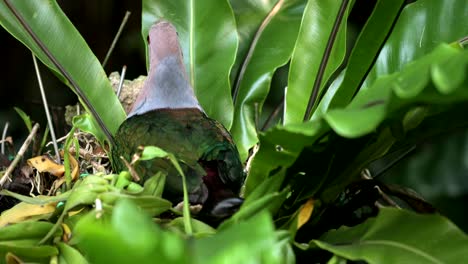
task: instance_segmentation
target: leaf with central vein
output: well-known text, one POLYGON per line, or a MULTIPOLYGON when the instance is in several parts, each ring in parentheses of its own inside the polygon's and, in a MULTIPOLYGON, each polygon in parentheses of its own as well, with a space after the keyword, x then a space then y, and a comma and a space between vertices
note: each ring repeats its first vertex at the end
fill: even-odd
MULTIPOLYGON (((291 60, 291 64, 288 79, 284 119, 284 124, 302 122, 312 90, 320 65, 329 38, 342 1, 309 1, 305 9, 301 26, 297 40, 291 60)), ((346 23, 349 11, 352 6, 353 1, 350 2, 343 18, 331 52, 321 84, 321 89, 330 76, 343 61, 346 51, 346 23)))
POLYGON ((221 122, 227 129, 231 127, 233 115, 233 106, 229 81, 229 73, 235 59, 238 41, 234 16, 227 0, 208 0, 198 1, 192 0, 188 1, 176 0, 172 1, 152 0, 143 0, 142 21, 142 34, 145 42, 150 26, 155 22, 161 19, 167 20, 174 24, 178 32, 184 56, 184 61, 189 78, 201 105, 209 116, 221 122))
MULTIPOLYGON (((109 131, 113 134, 118 128, 120 124, 125 118, 125 113, 118 99, 112 89, 112 87, 100 63, 90 49, 85 41, 73 25, 60 8, 55 1, 11 1, 12 4, 18 11, 32 30, 68 73, 73 80, 81 89, 85 97, 96 111, 109 131)), ((67 82, 65 78, 38 46, 10 11, 3 1, 0 1, 0 24, 12 35, 20 41, 27 47, 68 86, 75 92, 71 84, 67 82)), ((82 103, 85 98, 79 98, 82 103)))
POLYGON ((323 236, 318 240, 314 240, 310 243, 350 260, 364 260, 370 264, 377 263, 381 264, 390 263, 457 263, 468 258, 468 236, 445 217, 438 215, 422 215, 404 210, 392 208, 383 208, 376 218, 372 218, 361 224, 351 228, 343 227, 335 231, 331 231, 323 236))
POLYGON ((237 81, 234 86, 239 89, 235 105, 234 120, 232 129, 232 133, 239 150, 242 160, 246 159, 248 150, 258 141, 256 124, 255 123, 255 104, 258 104, 258 110, 261 111, 264 102, 268 94, 272 77, 277 68, 287 63, 291 55, 298 32, 302 15, 302 11, 305 5, 306 1, 302 0, 294 0, 290 1, 279 1, 278 3, 263 20, 261 28, 259 27, 248 51, 248 55, 240 68, 241 73, 238 77, 237 81))
POLYGON ((361 89, 369 88, 375 80, 381 76, 397 72, 403 69, 406 64, 421 57, 430 52, 441 43, 451 43, 460 39, 468 34, 466 19, 468 12, 468 6, 465 0, 452 0, 448 1, 432 0, 420 0, 406 6, 403 10, 390 36, 381 51, 373 67, 362 86, 361 89))
POLYGON ((375 57, 380 50, 387 36, 391 30, 394 22, 398 17, 401 8, 405 1, 403 0, 378 0, 371 15, 360 34, 350 55, 344 79, 330 104, 330 108, 337 107, 343 107, 347 104, 358 89, 368 71, 371 67, 375 57))
POLYGON ((262 22, 265 19, 272 9, 280 0, 266 0, 262 1, 252 0, 231 0, 229 1, 235 15, 239 40, 239 43, 237 51, 236 59, 231 71, 231 84, 234 84, 236 78, 239 70, 246 56, 249 49, 252 45, 252 42, 256 33, 262 22))

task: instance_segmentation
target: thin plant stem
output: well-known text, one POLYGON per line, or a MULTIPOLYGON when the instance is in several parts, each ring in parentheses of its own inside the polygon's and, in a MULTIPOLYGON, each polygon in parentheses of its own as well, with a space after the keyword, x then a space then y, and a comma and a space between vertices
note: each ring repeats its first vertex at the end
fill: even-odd
POLYGON ((126 24, 131 13, 130 11, 126 11, 125 15, 117 32, 106 55, 102 64, 103 69, 107 63, 109 58, 112 53, 119 38, 122 32, 125 25, 126 24))
POLYGON ((34 54, 32 52, 32 56, 35 69, 37 77, 43 103, 49 128, 50 128, 50 133, 54 148, 56 161, 59 164, 61 164, 61 161, 57 143, 53 124, 51 115, 50 114, 48 104, 43 85, 42 80, 37 62, 37 60, 34 54))
POLYGON ((122 69, 122 70, 119 83, 117 91, 117 94, 116 94, 118 98, 119 98, 121 91, 121 90, 123 86, 125 76, 127 67, 125 64, 122 69))
POLYGON ((4 127, 2 135, 1 150, 1 154, 5 154, 5 144, 6 134, 9 126, 9 122, 6 122, 6 123, 4 127))

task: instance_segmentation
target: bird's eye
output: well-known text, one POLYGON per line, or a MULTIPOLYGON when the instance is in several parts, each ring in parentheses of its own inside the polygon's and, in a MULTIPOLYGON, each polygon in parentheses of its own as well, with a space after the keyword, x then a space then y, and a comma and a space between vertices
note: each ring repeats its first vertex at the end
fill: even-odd
POLYGON ((147 41, 149 45, 150 43, 150 38, 151 37, 147 36, 147 41))

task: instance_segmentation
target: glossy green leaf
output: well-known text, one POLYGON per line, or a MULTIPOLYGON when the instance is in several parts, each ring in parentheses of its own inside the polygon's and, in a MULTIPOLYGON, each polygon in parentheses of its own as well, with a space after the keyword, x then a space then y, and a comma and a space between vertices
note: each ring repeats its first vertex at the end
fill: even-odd
POLYGON ((31 132, 32 128, 32 122, 29 116, 21 109, 17 107, 14 107, 14 109, 18 114, 21 118, 25 124, 29 132, 31 132))
MULTIPOLYGON (((216 234, 216 229, 203 222, 193 218, 191 219, 190 219, 192 227, 193 227, 193 236, 197 238, 199 238, 209 236, 216 234)), ((183 217, 178 217, 174 219, 171 222, 163 227, 168 228, 172 231, 175 231, 181 235, 185 235, 185 225, 183 217)))
MULTIPOLYGON (((464 102, 455 105, 444 111, 426 118, 418 127, 407 132, 403 144, 412 144, 418 146, 409 156, 383 175, 381 181, 392 183, 399 185, 411 187, 442 212, 464 231, 468 230, 468 223, 464 210, 466 202, 464 198, 468 192, 468 168, 465 162, 468 158, 467 153, 468 136, 467 132, 468 122, 466 115, 468 111, 468 104, 464 102)), ((374 163, 376 173, 384 161, 374 163)), ((395 149, 402 148, 396 144, 395 149)))
POLYGON ((229 129, 232 123, 233 115, 233 104, 230 92, 229 74, 235 58, 238 40, 234 16, 227 0, 181 1, 143 0, 142 33, 144 41, 152 24, 161 19, 168 20, 174 24, 178 32, 184 57, 184 61, 190 81, 203 108, 210 117, 219 121, 229 129))
POLYGON ((65 206, 64 211, 67 211, 77 206, 82 205, 90 205, 94 203, 99 194, 109 190, 109 186, 107 181, 101 177, 93 175, 89 175, 83 179, 83 181, 73 187, 67 200, 65 206))
POLYGON ((146 195, 142 195, 138 196, 120 193, 112 192, 104 192, 96 197, 100 199, 105 203, 109 205, 113 205, 121 200, 125 199, 130 201, 137 205, 141 209, 150 215, 156 216, 166 211, 172 207, 172 203, 169 201, 159 197, 155 196, 146 195))
POLYGON ((325 114, 325 118, 333 129, 339 134, 345 137, 360 137, 373 131, 380 125, 383 120, 393 116, 399 117, 409 104, 425 103, 429 104, 452 103, 468 100, 468 93, 464 88, 463 83, 468 63, 468 52, 448 45, 444 44, 438 46, 434 51, 406 65, 401 72, 397 72, 391 75, 381 77, 368 89, 361 90, 347 107, 342 109, 333 109, 325 114), (450 71, 439 70, 443 65, 454 70, 450 71))
POLYGON ((371 264, 376 263, 382 264, 389 263, 455 263, 468 258, 468 237, 445 217, 438 215, 422 215, 404 210, 391 208, 383 208, 376 218, 372 218, 361 224, 351 228, 343 227, 335 231, 331 231, 317 240, 310 242, 321 248, 348 259, 353 260, 364 260, 371 264))
POLYGON ((229 0, 232 9, 234 13, 237 27, 238 37, 238 46, 236 59, 231 71, 231 84, 234 84, 237 74, 242 63, 245 59, 250 46, 251 46, 255 35, 267 15, 278 2, 277 0, 267 0, 263 1, 249 0, 229 0))
POLYGON ((96 121, 94 120, 90 114, 86 113, 87 114, 83 114, 75 116, 74 116, 72 120, 73 126, 85 132, 87 132, 95 136, 98 141, 101 145, 101 146, 105 146, 104 142, 105 142, 106 137, 102 130, 100 128, 96 121))
POLYGON ((465 79, 466 75, 468 60, 462 56, 452 55, 454 56, 449 57, 444 60, 434 63, 431 68, 431 74, 433 81, 439 92, 443 94, 449 94, 462 85, 465 79))
POLYGON ((262 181, 259 185, 254 188, 253 192, 249 193, 249 194, 246 198, 243 204, 243 206, 248 206, 249 203, 253 202, 258 199, 259 199, 268 194, 280 191, 280 188, 284 179, 285 174, 286 174, 284 170, 280 171, 274 175, 262 181))
POLYGON ((256 216, 262 212, 268 212, 272 215, 274 215, 280 207, 286 198, 291 189, 285 187, 283 190, 276 192, 269 193, 257 199, 248 199, 247 204, 241 206, 240 210, 219 226, 218 230, 224 230, 236 225, 241 222, 252 218, 256 216))
POLYGON ((391 94, 391 83, 396 79, 391 76, 385 76, 375 83, 375 89, 362 90, 353 101, 355 107, 350 106, 343 109, 329 110, 324 116, 324 117, 332 128, 339 134, 346 137, 358 137, 374 131, 378 125, 382 122, 385 117, 386 111, 386 102, 389 102, 391 94))
POLYGON ((230 228, 220 232, 213 236, 201 239, 194 243, 194 263, 285 263, 285 258, 278 249, 278 237, 275 233, 273 223, 270 217, 267 213, 263 212, 247 221, 238 223, 230 228))
MULTIPOLYGON (((296 123, 303 121, 307 106, 320 65, 325 53, 325 49, 341 5, 341 1, 309 1, 305 9, 298 37, 296 42, 291 60, 285 104, 284 121, 285 124, 296 123)), ((342 62, 346 53, 346 21, 353 1, 349 1, 345 14, 342 20, 326 66, 320 88, 323 86, 331 75, 342 62)))
POLYGON ((372 13, 358 37, 349 57, 343 82, 339 88, 332 101, 330 107, 344 107, 351 99, 365 78, 368 71, 373 64, 378 53, 391 30, 395 20, 397 19, 401 8, 405 1, 403 0, 378 0, 372 13))
POLYGON ((260 148, 253 161, 252 166, 246 181, 244 194, 247 197, 268 177, 271 171, 289 167, 296 159, 304 147, 312 145, 315 141, 327 127, 322 120, 308 122, 275 127, 260 135, 260 148))
POLYGON ((21 243, 5 241, 0 241, 0 255, 4 256, 6 252, 11 252, 17 256, 26 260, 36 260, 33 262, 36 262, 42 258, 56 256, 59 252, 57 248, 53 246, 45 245, 41 246, 35 245, 22 245, 21 243))
MULTIPOLYGON (((5 255, 7 252, 11 253, 25 261, 34 262, 43 262, 47 259, 58 254, 58 250, 56 247, 48 245, 42 245, 38 242, 52 229, 53 225, 52 223, 40 221, 25 221, 6 226, 0 228, 0 261, 2 264, 5 259, 5 255)), ((62 235, 62 230, 56 230, 53 235, 58 236, 62 235)))
POLYGON ((150 160, 156 158, 163 158, 168 156, 168 153, 162 149, 158 147, 154 146, 145 146, 143 150, 141 155, 140 160, 150 160))
POLYGON ((81 264, 87 264, 88 262, 86 259, 78 250, 71 246, 65 243, 61 242, 60 241, 57 245, 60 253, 59 254, 59 263, 63 263, 68 264, 66 263, 81 264))
POLYGON ((166 179, 166 174, 165 174, 161 172, 157 172, 157 173, 145 181, 144 186, 144 188, 142 194, 149 195, 158 196, 156 197, 161 197, 163 192, 166 179))
POLYGON ((362 89, 345 109, 333 109, 326 113, 325 118, 330 126, 339 134, 345 137, 359 137, 375 131, 384 121, 389 127, 381 132, 376 142, 362 150, 348 168, 344 169, 330 184, 329 188, 321 195, 322 199, 329 201, 333 200, 340 191, 355 178, 359 176, 359 171, 370 162, 382 157, 398 139, 402 146, 405 142, 409 144, 416 138, 422 139, 437 135, 437 131, 443 130, 448 131, 450 126, 463 126, 464 122, 438 128, 437 124, 432 125, 421 130, 417 128, 423 118, 428 118, 430 114, 408 119, 408 114, 418 105, 426 105, 428 109, 440 109, 435 112, 450 109, 451 105, 468 100, 468 93, 466 89, 466 77, 460 73, 467 70, 468 52, 446 44, 441 44, 434 51, 410 63, 401 71, 380 78, 367 89, 362 89), (435 65, 448 63, 458 63, 454 72, 445 72, 444 79, 450 79, 452 74, 456 81, 437 84, 434 78, 442 78, 441 70, 435 76, 431 70, 435 65), (420 132, 410 137, 403 138, 408 131, 415 129, 420 132), (460 78, 465 78, 463 84, 460 78), (451 91, 450 95, 445 91, 451 91))
POLYGON ((372 70, 369 74, 362 88, 368 87, 380 76, 399 71, 409 62, 423 56, 431 51, 441 43, 451 43, 460 39, 468 34, 465 23, 462 22, 468 13, 468 7, 465 0, 461 0, 439 1, 440 0, 419 0, 405 7, 400 16, 390 36, 378 57, 372 70))
POLYGON ((90 213, 80 219, 75 228, 74 233, 78 242, 77 247, 86 257, 92 263, 152 263, 156 262, 165 263, 187 263, 188 258, 186 251, 185 244, 181 238, 174 234, 163 231, 155 225, 151 218, 142 211, 132 202, 122 199, 115 206, 111 216, 106 215, 97 219, 95 211, 90 213))
MULTIPOLYGON (((266 14, 262 23, 255 33, 241 64, 238 72, 234 73, 237 77, 233 86, 235 91, 235 98, 234 121, 231 132, 241 155, 241 160, 246 160, 249 149, 258 142, 257 133, 257 128, 255 122, 256 111, 261 112, 265 100, 269 92, 271 80, 276 69, 289 61, 297 36, 302 16, 302 11, 306 2, 302 0, 295 0, 293 1, 278 1, 276 5, 266 14)), ((242 21, 245 19, 255 19, 248 16, 245 18, 239 15, 236 18, 242 21)))
POLYGON ((0 228, 0 241, 16 240, 31 239, 39 239, 43 237, 53 226, 53 224, 47 222, 35 221, 25 221, 0 228))
MULTIPOLYGON (((79 96, 80 101, 88 108, 92 106, 105 125, 112 134, 117 131, 119 125, 125 118, 125 113, 118 99, 114 93, 110 83, 101 65, 82 37, 63 12, 55 1, 17 1, 10 1, 40 40, 68 73, 72 79, 81 89, 86 99, 79 96)), ((73 87, 33 40, 2 0, 0 4, 0 24, 11 34, 27 47, 48 67, 77 94, 73 87)))

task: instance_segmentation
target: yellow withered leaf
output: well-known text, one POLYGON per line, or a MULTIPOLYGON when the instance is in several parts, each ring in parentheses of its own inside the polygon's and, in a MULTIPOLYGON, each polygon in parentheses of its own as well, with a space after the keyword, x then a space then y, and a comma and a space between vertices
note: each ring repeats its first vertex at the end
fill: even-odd
POLYGON ((64 165, 60 164, 58 164, 49 157, 45 155, 41 155, 43 156, 39 156, 28 159, 27 162, 30 166, 35 168, 36 169, 40 172, 47 172, 55 176, 60 177, 64 175, 65 169, 64 165))
POLYGON ((314 200, 315 199, 311 198, 306 201, 306 203, 301 207, 297 220, 297 229, 298 229, 302 226, 309 220, 314 208, 314 200))
MULTIPOLYGON (((0 227, 2 227, 9 224, 16 223, 23 221, 36 216, 44 215, 53 213, 55 211, 57 202, 53 202, 41 205, 37 204, 31 204, 23 202, 20 202, 13 207, 3 212, 0 216, 0 227)), ((44 196, 42 197, 49 198, 48 196, 44 196)), ((39 199, 42 196, 38 196, 39 199)))
POLYGON ((67 224, 63 223, 61 224, 63 232, 62 239, 65 243, 69 242, 70 238, 71 240, 72 232, 70 228, 67 224))
MULTIPOLYGON (((57 163, 49 157, 45 155, 41 155, 43 156, 38 156, 27 160, 28 164, 32 167, 36 169, 40 172, 47 172, 57 177, 61 177, 65 174, 65 169, 64 165, 57 163)), ((73 155, 68 154, 69 159, 71 168, 72 169, 71 174, 72 180, 76 180, 79 175, 79 166, 78 162, 73 155)), ((55 185, 57 188, 66 180, 64 179, 55 185)), ((61 152, 62 157, 64 152, 61 152)))
POLYGON ((10 252, 8 252, 5 257, 6 263, 9 264, 17 264, 24 263, 24 261, 23 261, 17 256, 10 252))

